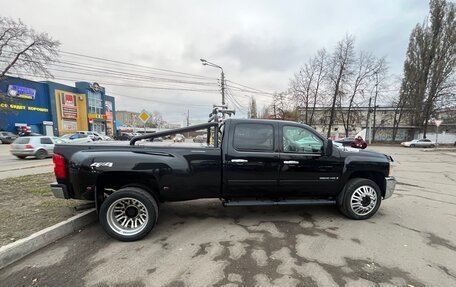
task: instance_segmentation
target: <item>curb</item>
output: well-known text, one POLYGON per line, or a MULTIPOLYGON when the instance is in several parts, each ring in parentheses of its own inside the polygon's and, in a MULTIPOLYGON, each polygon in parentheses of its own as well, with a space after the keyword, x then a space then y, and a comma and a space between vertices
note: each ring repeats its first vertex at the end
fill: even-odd
POLYGON ((39 231, 25 238, 19 240, 7 245, 0 247, 0 270, 7 266, 42 248, 57 240, 62 238, 97 220, 96 209, 91 209, 52 226, 39 231))
POLYGON ((456 152, 456 148, 431 148, 427 149, 423 149, 422 151, 426 152, 430 152, 445 151, 456 152))

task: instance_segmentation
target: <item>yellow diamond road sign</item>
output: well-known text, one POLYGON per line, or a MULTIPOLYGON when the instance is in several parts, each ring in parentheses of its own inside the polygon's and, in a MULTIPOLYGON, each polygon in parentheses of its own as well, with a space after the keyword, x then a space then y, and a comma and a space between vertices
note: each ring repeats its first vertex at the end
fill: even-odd
POLYGON ((150 115, 144 110, 139 114, 139 119, 144 123, 145 123, 150 119, 150 115))

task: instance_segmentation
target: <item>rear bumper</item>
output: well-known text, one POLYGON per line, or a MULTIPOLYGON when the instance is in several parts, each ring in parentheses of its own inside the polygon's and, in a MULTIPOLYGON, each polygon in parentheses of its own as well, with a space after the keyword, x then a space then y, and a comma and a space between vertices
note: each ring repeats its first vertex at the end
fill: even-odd
POLYGON ((50 183, 51 190, 55 197, 58 198, 66 199, 70 199, 70 197, 68 193, 68 190, 66 185, 56 183, 52 183, 51 185, 50 183))
POLYGON ((22 149, 20 150, 11 150, 11 152, 13 155, 22 156, 30 156, 35 154, 35 150, 33 149, 22 149))
POLYGON ((392 196, 393 193, 396 185, 396 180, 395 178, 391 176, 392 177, 386 177, 385 179, 386 183, 385 194, 384 199, 386 199, 392 196))

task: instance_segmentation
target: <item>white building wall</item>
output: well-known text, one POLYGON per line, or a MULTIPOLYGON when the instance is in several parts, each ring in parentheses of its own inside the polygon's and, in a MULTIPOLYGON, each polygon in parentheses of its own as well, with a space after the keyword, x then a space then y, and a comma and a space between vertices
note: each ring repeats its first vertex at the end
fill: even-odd
MULTIPOLYGON (((428 132, 426 137, 431 140, 441 144, 454 144, 456 141, 456 133, 447 133, 444 131, 438 133, 438 142, 437 140, 437 136, 435 132, 428 132)), ((419 133, 417 137, 415 138, 419 139, 423 138, 423 133, 419 133)))

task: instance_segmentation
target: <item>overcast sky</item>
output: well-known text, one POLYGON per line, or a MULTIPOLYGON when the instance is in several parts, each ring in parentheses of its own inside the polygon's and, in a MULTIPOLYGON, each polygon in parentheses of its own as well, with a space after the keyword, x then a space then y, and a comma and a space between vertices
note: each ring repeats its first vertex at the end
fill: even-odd
MULTIPOLYGON (((410 32, 417 23, 423 21, 428 12, 428 0, 328 1, 146 1, 107 1, 79 0, 51 1, 33 0, 23 1, 0 0, 1 15, 17 18, 39 31, 45 32, 61 42, 61 50, 159 68, 167 69, 216 78, 221 77, 218 69, 202 66, 199 59, 204 58, 223 67, 228 80, 266 91, 282 91, 286 89, 290 78, 300 65, 322 47, 331 50, 346 33, 356 36, 356 48, 369 51, 378 57, 385 56, 390 64, 390 71, 394 74, 401 74, 410 32)), ((210 105, 222 101, 219 93, 159 90, 155 89, 113 86, 105 83, 120 83, 122 80, 110 80, 106 77, 81 75, 82 79, 97 82, 106 87, 107 93, 116 96, 117 109, 139 111, 143 109, 160 111, 167 121, 181 123, 188 108, 192 119, 206 119, 210 105)), ((245 105, 249 102, 245 92, 233 92, 238 101, 245 105)), ((269 97, 256 95, 260 106, 269 101, 269 97)), ((185 86, 190 88, 207 89, 217 89, 212 86, 185 86)), ((156 83, 143 83, 132 84, 152 86, 156 83)), ((54 72, 55 76, 63 77, 62 72, 54 72)), ((202 81, 216 83, 216 80, 207 79, 202 81)), ((74 57, 73 61, 83 60, 74 57)))

